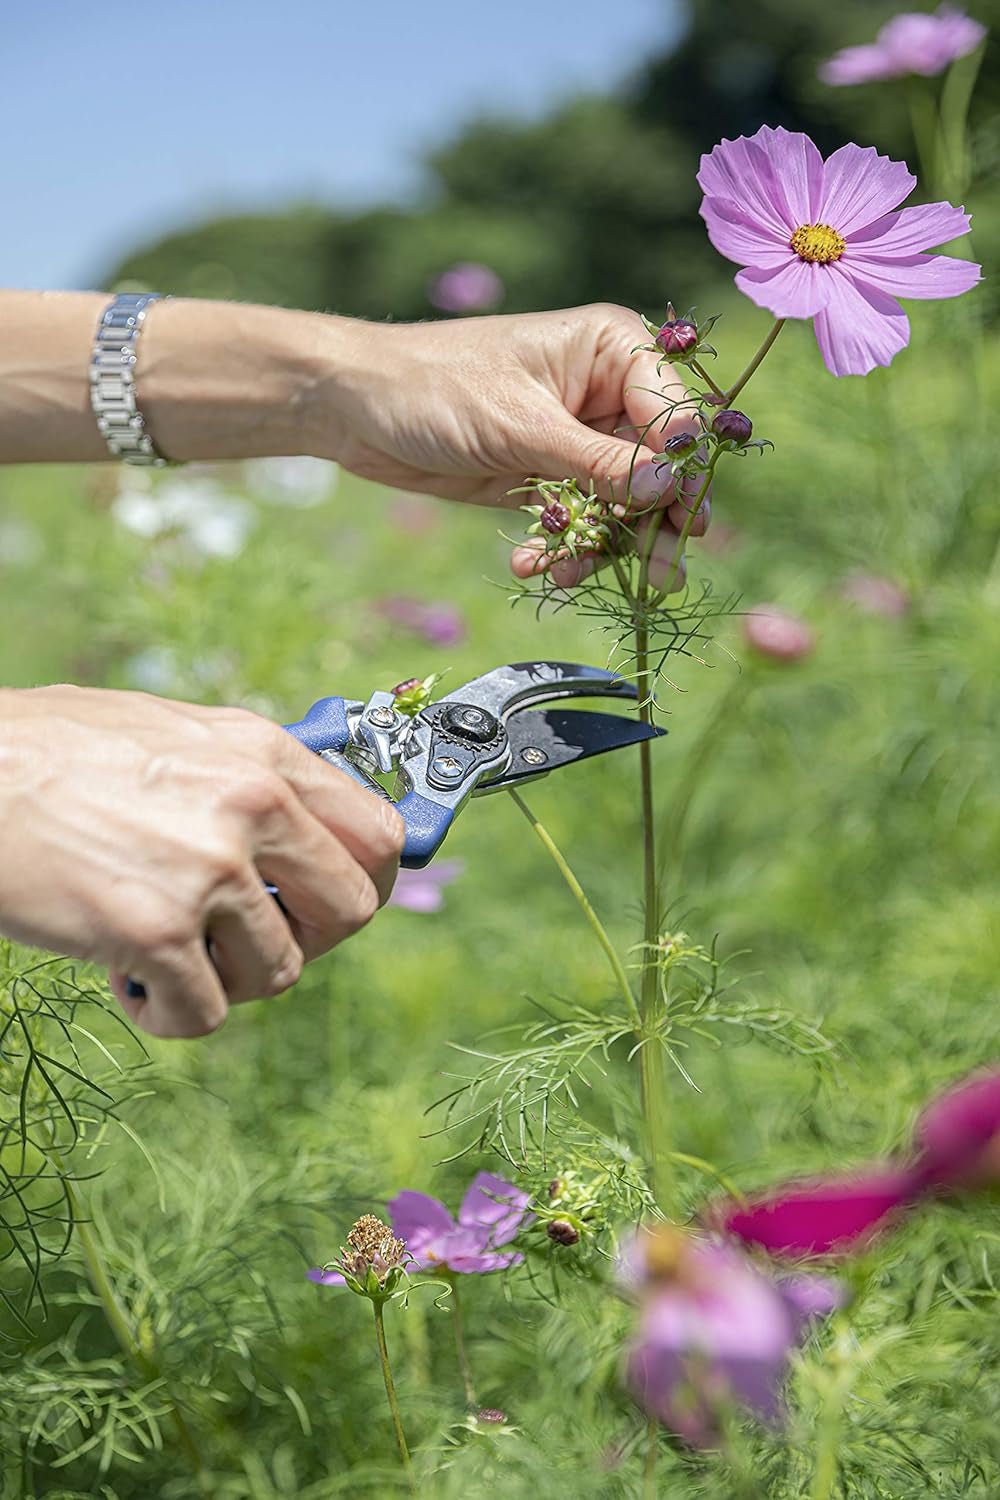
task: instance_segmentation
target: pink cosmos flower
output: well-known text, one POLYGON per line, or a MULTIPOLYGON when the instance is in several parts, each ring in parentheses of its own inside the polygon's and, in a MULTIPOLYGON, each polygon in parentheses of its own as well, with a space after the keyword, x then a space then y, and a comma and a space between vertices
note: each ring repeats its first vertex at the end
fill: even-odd
POLYGON ((404 1241, 409 1254, 420 1269, 465 1274, 478 1274, 507 1269, 522 1262, 523 1256, 517 1252, 498 1252, 496 1247, 508 1244, 532 1217, 527 1213, 530 1195, 495 1175, 482 1171, 475 1176, 462 1201, 456 1221, 441 1201, 414 1190, 403 1190, 387 1205, 394 1233, 404 1241))
POLYGON ((460 860, 440 860, 433 865, 418 870, 400 869, 394 886, 386 905, 420 913, 432 913, 441 909, 444 902, 443 889, 464 872, 465 864, 460 860))
POLYGON ((745 1242, 779 1256, 837 1253, 858 1248, 929 1194, 989 1186, 1000 1182, 1000 1069, 972 1075, 931 1102, 916 1124, 912 1152, 897 1164, 874 1167, 853 1176, 788 1185, 739 1205, 728 1204, 711 1215, 712 1224, 745 1242))
POLYGON ((388 597, 377 602, 376 609, 389 621, 424 638, 430 644, 448 647, 459 644, 465 638, 466 628, 464 616, 458 608, 446 602, 429 603, 412 597, 399 595, 388 597))
POLYGON ((428 298, 433 305, 443 311, 456 314, 482 312, 498 305, 503 299, 504 287, 500 277, 488 266, 473 262, 460 262, 450 267, 434 279, 428 288, 428 298))
POLYGON ((798 617, 775 605, 759 604, 747 613, 743 621, 743 632, 746 642, 758 653, 775 661, 792 662, 808 656, 815 648, 815 637, 810 627, 798 617))
POLYGON ((705 195, 701 208, 711 242, 719 252, 742 267, 735 282, 751 300, 780 318, 811 319, 826 366, 835 375, 866 374, 877 365, 887 365, 910 340, 909 322, 896 298, 941 298, 961 295, 980 280, 980 266, 968 261, 923 252, 966 233, 970 222, 964 211, 944 202, 899 209, 917 182, 904 164, 879 155, 875 150, 848 143, 825 160, 808 136, 763 126, 753 137, 723 142, 702 158, 698 179, 705 195))
POLYGON ((842 597, 854 604, 867 613, 896 619, 906 614, 910 603, 909 597, 904 589, 891 579, 874 574, 854 573, 845 578, 840 589, 842 597))
POLYGON ((903 13, 892 18, 878 33, 874 44, 845 48, 819 67, 819 77, 827 83, 836 86, 882 81, 912 74, 931 76, 939 74, 954 61, 974 51, 986 35, 986 28, 950 4, 942 4, 934 14, 903 13))
POLYGON ((695 1447, 713 1446, 719 1438, 717 1416, 721 1405, 732 1400, 745 1406, 766 1423, 779 1423, 784 1414, 781 1390, 792 1351, 802 1342, 812 1319, 831 1313, 841 1302, 840 1289, 822 1277, 801 1275, 771 1280, 732 1246, 687 1238, 675 1274, 649 1283, 638 1334, 627 1353, 626 1380, 634 1396, 644 1408, 695 1447))

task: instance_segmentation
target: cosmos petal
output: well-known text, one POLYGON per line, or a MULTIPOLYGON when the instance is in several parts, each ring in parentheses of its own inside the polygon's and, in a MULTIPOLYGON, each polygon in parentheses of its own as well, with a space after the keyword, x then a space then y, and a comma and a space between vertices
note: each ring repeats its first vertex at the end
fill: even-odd
POLYGON ((981 267, 976 263, 943 255, 927 254, 881 260, 861 254, 852 254, 845 270, 856 285, 866 285, 895 297, 922 299, 942 299, 961 295, 982 280, 981 267))
POLYGON ((846 237, 851 251, 857 250, 881 257, 908 256, 935 248, 970 232, 970 216, 962 209, 945 202, 936 203, 911 206, 883 216, 863 226, 846 237))
POLYGON ((783 266, 789 259, 789 236, 783 227, 780 233, 763 230, 754 218, 730 200, 718 198, 705 198, 700 212, 705 221, 709 239, 719 253, 741 265, 750 265, 767 268, 783 266))
POLYGON ((466 1228, 480 1227, 488 1231, 487 1239, 491 1246, 505 1244, 515 1236, 523 1223, 530 1198, 529 1194, 493 1174, 481 1171, 474 1178, 462 1201, 458 1217, 460 1225, 466 1228))
POLYGON ((916 185, 917 180, 903 163, 881 156, 874 147, 863 148, 851 142, 833 153, 823 167, 823 189, 818 211, 819 222, 830 225, 846 237, 896 208, 916 185))
POLYGON ((897 301, 877 288, 854 284, 839 262, 831 266, 827 307, 815 317, 814 328, 820 349, 828 369, 837 376, 867 374, 877 366, 886 366, 908 344, 910 336, 909 321, 897 301))
POLYGON ((411 1253, 418 1254, 420 1248, 430 1238, 453 1233, 457 1227, 452 1216, 440 1201, 426 1194, 412 1190, 403 1190, 387 1204, 387 1209, 394 1234, 402 1239, 411 1253))
POLYGON ((723 199, 735 204, 766 234, 787 238, 795 227, 783 210, 784 199, 772 164, 756 138, 741 137, 734 141, 724 140, 714 147, 711 153, 702 156, 697 179, 707 198, 723 199))
POLYGON ((795 1257, 841 1250, 873 1234, 891 1214, 909 1202, 915 1192, 912 1172, 889 1169, 857 1176, 791 1186, 729 1210, 722 1220, 723 1228, 740 1239, 776 1255, 795 1257))
POLYGON ((346 1286, 346 1280, 341 1273, 333 1271, 325 1271, 321 1268, 312 1268, 306 1272, 307 1278, 316 1283, 324 1285, 333 1285, 346 1286))
POLYGON ((737 286, 757 305, 769 309, 775 317, 807 319, 816 315, 827 305, 830 280, 829 267, 802 260, 788 249, 784 265, 771 269, 761 269, 756 264, 740 271, 735 278, 737 286))

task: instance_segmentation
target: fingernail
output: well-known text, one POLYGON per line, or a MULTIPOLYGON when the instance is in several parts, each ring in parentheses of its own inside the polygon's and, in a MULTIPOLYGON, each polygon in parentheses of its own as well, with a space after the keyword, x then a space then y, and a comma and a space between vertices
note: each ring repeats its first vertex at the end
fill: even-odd
POLYGON ((644 504, 648 504, 660 498, 667 487, 669 478, 667 469, 652 462, 644 462, 636 466, 632 474, 630 486, 630 493, 632 500, 644 504))

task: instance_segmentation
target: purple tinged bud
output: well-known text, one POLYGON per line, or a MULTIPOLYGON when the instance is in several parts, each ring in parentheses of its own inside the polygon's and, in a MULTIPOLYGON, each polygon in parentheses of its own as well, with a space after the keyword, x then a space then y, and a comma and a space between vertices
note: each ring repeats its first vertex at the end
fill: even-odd
POLYGON ((681 358, 689 354, 698 346, 698 331, 696 325, 690 321, 673 319, 664 323, 657 334, 654 341, 656 345, 667 358, 681 358))
POLYGON ((672 436, 664 442, 663 451, 666 457, 673 460, 685 458, 695 451, 698 445, 698 438, 696 434, 690 431, 683 431, 672 436))
POLYGON ((568 527, 572 518, 570 510, 565 504, 553 499, 543 510, 540 516, 540 523, 543 529, 552 535, 561 535, 568 527))
POLYGON ((566 1219, 554 1219, 548 1224, 546 1232, 548 1236, 554 1243, 564 1246, 572 1246, 579 1242, 580 1236, 578 1229, 566 1219))
POLYGON ((411 678, 396 684, 392 689, 393 695, 397 697, 401 696, 421 686, 421 679, 411 678))
POLYGON ((712 430, 721 440, 733 442, 737 446, 743 446, 749 441, 753 430, 751 420, 743 413, 734 409, 722 409, 712 419, 712 430))
POLYGON ((564 1183, 562 1179, 558 1178, 554 1178, 550 1182, 547 1189, 550 1200, 557 1198, 561 1195, 564 1189, 564 1183))
POLYGON ((506 1423, 507 1419, 507 1415, 503 1410, 495 1408, 481 1408, 476 1415, 476 1420, 479 1424, 490 1425, 500 1425, 506 1423))

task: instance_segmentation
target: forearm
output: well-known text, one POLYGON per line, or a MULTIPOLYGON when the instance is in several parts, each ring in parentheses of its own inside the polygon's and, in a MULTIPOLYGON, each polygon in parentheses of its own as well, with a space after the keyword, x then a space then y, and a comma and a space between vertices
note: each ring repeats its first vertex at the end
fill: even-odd
MULTIPOLYGON (((148 312, 138 344, 135 374, 138 403, 157 449, 173 460, 218 460, 307 453, 333 458, 339 443, 335 396, 339 370, 348 368, 363 325, 319 314, 230 303, 171 298, 155 304, 148 312)), ((109 299, 105 293, 41 293, 0 291, 0 463, 102 461, 110 457, 90 407, 90 353, 99 318, 109 299)))

